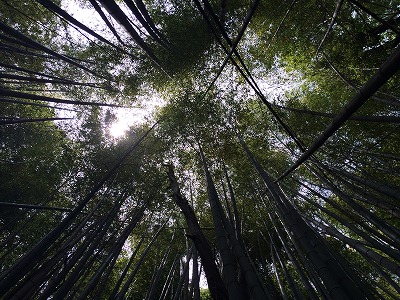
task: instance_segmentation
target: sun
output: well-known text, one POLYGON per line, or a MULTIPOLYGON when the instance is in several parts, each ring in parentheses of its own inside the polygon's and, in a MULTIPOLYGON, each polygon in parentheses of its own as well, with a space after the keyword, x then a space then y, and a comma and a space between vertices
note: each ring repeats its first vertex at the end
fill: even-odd
POLYGON ((117 138, 124 136, 129 127, 129 124, 128 124, 122 120, 118 120, 118 121, 110 125, 109 132, 112 137, 117 138))
POLYGON ((165 101, 163 100, 161 96, 154 92, 153 92, 151 97, 147 97, 141 100, 142 105, 140 106, 128 108, 117 108, 112 112, 116 115, 116 120, 110 125, 108 129, 110 135, 114 138, 119 138, 123 137, 131 126, 145 123, 152 119, 152 115, 156 110, 165 105, 165 101))
POLYGON ((140 124, 146 121, 146 117, 149 113, 149 110, 145 110, 136 108, 118 108, 115 112, 116 120, 108 127, 109 134, 114 138, 119 138, 123 137, 131 126, 140 124))

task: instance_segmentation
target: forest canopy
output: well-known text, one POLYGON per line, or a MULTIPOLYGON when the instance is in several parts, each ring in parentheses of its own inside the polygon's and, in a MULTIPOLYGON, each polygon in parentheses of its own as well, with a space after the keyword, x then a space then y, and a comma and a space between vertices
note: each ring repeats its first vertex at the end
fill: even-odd
POLYGON ((0 299, 175 299, 398 299, 400 292, 400 77, 400 1, 384 0, 261 1, 231 0, 152 1, 148 0, 0 0, 0 299))

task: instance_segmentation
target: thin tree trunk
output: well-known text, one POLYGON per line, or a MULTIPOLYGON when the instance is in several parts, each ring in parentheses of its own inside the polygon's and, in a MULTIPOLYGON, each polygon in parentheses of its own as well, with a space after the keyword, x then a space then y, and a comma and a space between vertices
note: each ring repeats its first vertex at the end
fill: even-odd
POLYGON ((103 12, 101 8, 98 4, 96 0, 89 0, 92 5, 100 16, 104 22, 111 31, 113 34, 121 44, 124 44, 121 38, 117 32, 114 27, 107 18, 103 12))
POLYGON ((223 266, 223 277, 228 291, 229 299, 243 299, 242 291, 237 278, 237 264, 230 247, 227 239, 220 211, 218 207, 218 201, 219 201, 217 193, 213 184, 210 180, 210 175, 206 166, 205 159, 201 151, 201 157, 203 164, 206 179, 207 183, 207 191, 214 225, 217 239, 217 245, 219 249, 223 266))
POLYGON ((288 300, 286 293, 284 289, 282 280, 278 270, 275 257, 275 253, 272 241, 270 241, 270 251, 273 265, 274 271, 278 284, 283 300, 288 300))
MULTIPOLYGON (((385 123, 392 123, 396 124, 400 123, 400 117, 392 116, 361 116, 358 115, 354 116, 350 116, 347 120, 358 121, 372 122, 385 123)), ((308 110, 306 109, 301 109, 276 105, 274 106, 278 107, 278 108, 290 111, 297 112, 314 116, 318 116, 330 118, 334 118, 337 116, 334 114, 308 110)))
POLYGON ((13 79, 23 81, 39 83, 48 83, 57 84, 70 85, 89 86, 87 87, 101 88, 92 83, 85 83, 68 80, 58 79, 40 78, 29 76, 24 76, 12 74, 4 73, 0 73, 0 78, 13 79))
POLYGON ((222 225, 217 234, 220 238, 225 237, 225 232, 226 232, 234 253, 238 262, 245 279, 247 287, 253 299, 266 299, 269 297, 265 293, 260 283, 244 250, 244 242, 240 243, 236 238, 235 232, 223 212, 216 189, 206 163, 204 155, 200 147, 200 153, 203 163, 207 185, 207 189, 211 208, 215 225, 216 221, 222 224, 216 224, 216 230, 221 225, 222 225))
POLYGON ((226 166, 224 164, 224 171, 225 177, 227 181, 228 188, 232 204, 234 215, 236 236, 238 239, 239 241, 241 234, 241 222, 238 209, 237 208, 237 204, 233 188, 229 178, 226 166))
POLYGON ((0 21, 0 30, 1 30, 10 35, 20 40, 30 46, 49 54, 57 58, 77 67, 97 77, 109 80, 108 79, 98 74, 84 66, 69 58, 64 55, 60 54, 41 44, 35 41, 24 35, 18 31, 12 28, 0 21))
MULTIPOLYGON (((26 123, 31 123, 48 122, 53 121, 70 120, 74 118, 34 118, 30 119, 18 118, 17 119, 13 118, 6 120, 1 120, 2 119, 4 118, 0 117, 0 122, 0 126, 5 125, 10 125, 26 123)), ((50 209, 57 210, 61 210, 60 208, 42 207, 36 205, 36 208, 35 207, 35 205, 24 205, 22 204, 18 207, 28 209, 47 209, 50 210, 50 209)), ((15 203, 8 203, 11 204, 7 206, 12 206, 16 207, 19 205, 15 203)), ((0 206, 5 206, 5 205, 0 203, 0 206)), ((65 210, 64 208, 64 211, 72 211, 70 210, 65 210)))
POLYGON ((400 47, 398 47, 381 66, 378 71, 360 90, 342 109, 324 131, 317 138, 309 148, 298 158, 294 164, 276 180, 279 181, 288 175, 306 161, 348 120, 348 118, 352 115, 381 87, 397 72, 400 67, 400 47))
POLYGON ((292 276, 289 272, 285 264, 282 260, 281 254, 279 252, 273 240, 272 241, 271 245, 272 245, 276 254, 279 264, 281 267, 283 271, 286 281, 287 282, 293 298, 296 299, 300 299, 301 297, 298 290, 297 286, 295 284, 294 280, 292 276))
POLYGON ((49 75, 44 73, 38 72, 31 70, 26 69, 21 67, 16 66, 7 64, 0 62, 0 66, 5 68, 23 72, 26 73, 40 76, 49 78, 54 80, 58 80, 63 82, 67 82, 71 84, 74 83, 78 84, 76 83, 79 83, 65 78, 49 75))
POLYGON ((207 89, 204 94, 204 95, 208 93, 208 92, 214 84, 219 77, 228 62, 231 58, 232 56, 235 52, 236 48, 244 34, 244 33, 254 14, 260 0, 253 0, 253 2, 248 12, 241 28, 234 42, 232 43, 231 48, 227 56, 220 67, 216 75, 213 80, 209 85, 207 89))
POLYGON ((98 106, 117 107, 122 107, 119 105, 93 102, 81 101, 69 100, 57 98, 34 94, 25 93, 7 89, 0 88, 0 95, 5 96, 19 98, 32 100, 36 100, 48 102, 59 103, 71 104, 80 105, 98 106))
POLYGON ((199 285, 200 279, 198 264, 198 252, 196 248, 193 251, 193 267, 192 280, 193 296, 193 300, 200 300, 200 289, 199 285))
MULTIPOLYGON (((326 54, 322 51, 322 53, 325 59, 328 63, 330 67, 339 77, 346 85, 352 89, 352 90, 357 91, 359 90, 359 87, 358 87, 354 84, 339 71, 328 58, 326 54)), ((396 106, 400 106, 400 101, 392 99, 383 99, 374 95, 370 97, 373 100, 387 104, 393 105, 396 106)))
POLYGON ((363 5, 357 1, 355 0, 349 0, 349 2, 350 2, 361 9, 361 10, 365 12, 373 18, 384 25, 388 28, 389 28, 398 35, 400 35, 400 31, 389 23, 383 19, 381 18, 376 14, 371 11, 363 5))
MULTIPOLYGON (((100 249, 99 245, 104 238, 104 237, 119 209, 122 204, 122 197, 113 207, 109 214, 103 218, 100 222, 96 223, 96 229, 90 234, 88 234, 84 242, 78 247, 73 243, 67 241, 66 245, 75 245, 77 248, 64 267, 62 271, 50 281, 38 299, 46 299, 54 293, 59 288, 58 294, 64 295, 71 289, 73 285, 79 278, 82 270, 89 265, 88 260, 95 255, 93 255, 95 249, 99 250, 100 249), (74 267, 74 270, 67 276, 68 274, 74 267), (59 285, 62 281, 63 283, 59 285)), ((95 212, 102 202, 101 200, 86 218, 81 223, 75 230, 75 232, 79 232, 84 226, 84 225, 95 212)))
POLYGON ((142 15, 146 21, 153 30, 165 43, 168 47, 169 44, 168 40, 166 38, 157 28, 149 14, 142 0, 135 0, 136 5, 142 15))
POLYGON ((134 269, 131 271, 129 276, 121 290, 116 294, 115 299, 116 300, 117 300, 125 299, 125 296, 136 275, 146 256, 149 251, 163 229, 167 222, 165 222, 159 229, 153 237, 141 255, 140 259, 138 261, 135 265, 134 269))
POLYGON ((288 244, 287 240, 283 234, 282 230, 274 222, 272 216, 269 212, 267 212, 271 221, 274 225, 274 228, 278 236, 279 240, 280 240, 289 259, 293 264, 303 284, 307 291, 310 298, 314 300, 318 299, 318 297, 311 285, 306 275, 303 271, 298 261, 295 257, 292 250, 291 250, 289 245, 288 244))
POLYGON ((326 246, 315 233, 304 221, 296 210, 281 192, 277 185, 276 185, 254 157, 243 140, 239 136, 239 140, 248 157, 260 175, 268 189, 271 196, 278 208, 281 218, 285 225, 293 234, 298 240, 307 256, 310 260, 312 264, 326 286, 330 294, 334 298, 341 299, 360 298, 358 299, 366 298, 364 292, 359 285, 359 278, 350 278, 344 271, 342 267, 331 254, 330 250, 326 246))
MULTIPOLYGON (((162 273, 164 269, 165 265, 171 249, 172 248, 168 247, 165 252, 159 264, 159 266, 156 271, 155 274, 154 278, 152 280, 151 285, 149 289, 148 294, 146 297, 146 299, 150 300, 155 299, 155 292, 162 273)), ((172 244, 174 239, 174 234, 171 239, 170 244, 172 244)))
MULTIPOLYGON (((176 269, 176 267, 179 261, 179 254, 177 254, 172 264, 166 279, 160 296, 160 300, 165 300, 165 298, 168 292, 170 286, 173 279, 173 276, 176 269)), ((109 300, 111 300, 110 298, 109 300)))
POLYGON ((72 111, 76 112, 78 111, 74 109, 70 109, 59 107, 47 105, 40 103, 34 102, 30 102, 13 99, 1 98, 0 96, 0 102, 10 103, 15 104, 27 105, 32 106, 43 107, 48 108, 61 110, 72 111))
POLYGON ((377 263, 393 273, 399 276, 400 274, 400 266, 387 258, 366 247, 364 243, 358 240, 353 239, 348 237, 341 233, 336 229, 331 226, 324 225, 322 221, 327 222, 321 218, 319 221, 314 220, 310 218, 307 218, 309 222, 311 222, 321 229, 327 234, 335 237, 344 243, 348 245, 365 257, 368 261, 372 259, 377 263))
POLYGON ((233 217, 229 202, 228 203, 228 198, 226 188, 224 183, 222 179, 220 182, 220 183, 223 193, 223 197, 225 205, 226 211, 229 221, 232 225, 233 226, 235 226, 234 221, 234 217, 233 217))
POLYGON ((318 54, 322 46, 329 34, 332 30, 337 18, 339 12, 344 1, 345 0, 338 0, 336 4, 336 7, 330 23, 326 32, 317 49, 316 54, 318 54))
MULTIPOLYGON (((0 207, 11 207, 27 209, 38 210, 51 210, 60 211, 69 212, 73 209, 57 207, 38 205, 24 204, 18 203, 14 203, 0 202, 0 207)), ((1 245, 0 247, 1 249, 1 245)))
POLYGON ((180 278, 174 295, 173 300, 185 299, 183 298, 185 297, 181 297, 185 279, 189 271, 189 263, 193 252, 194 246, 194 244, 188 249, 186 257, 186 262, 182 263, 182 273, 180 274, 180 278))
POLYGON ((299 193, 297 195, 326 214, 339 222, 361 237, 371 246, 383 252, 394 259, 400 261, 400 251, 394 249, 387 246, 373 238, 370 233, 366 233, 358 228, 353 224, 347 221, 341 217, 337 214, 330 210, 325 208, 316 202, 309 199, 310 198, 299 193))
MULTIPOLYGON (((370 261, 370 263, 375 269, 396 291, 400 294, 400 286, 393 280, 391 276, 384 271, 380 266, 373 261, 370 261)), ((393 299, 397 299, 397 297, 394 297, 392 296, 393 299)), ((389 291, 385 290, 386 293, 389 293, 387 292, 389 291)), ((376 280, 375 283, 376 285, 376 280)))
MULTIPOLYGON (((308 186, 301 183, 299 183, 312 193, 322 199, 327 203, 336 209, 350 220, 354 222, 351 224, 356 224, 363 228, 368 234, 373 235, 379 239, 389 244, 393 243, 392 239, 382 233, 371 226, 369 222, 365 222, 363 218, 356 212, 346 209, 341 206, 334 201, 327 197, 325 197, 320 193, 317 192, 308 186)), ((326 189, 328 188, 318 186, 318 188, 326 189)), ((328 191, 333 193, 332 189, 328 191)))
MULTIPOLYGON (((241 68, 231 56, 231 63, 236 67, 239 72, 254 91, 261 101, 266 105, 268 109, 272 114, 278 123, 293 140, 301 151, 306 151, 301 141, 297 138, 295 133, 291 129, 282 119, 277 113, 271 104, 267 100, 258 86, 251 73, 246 66, 243 60, 239 54, 233 46, 234 54, 235 54, 244 70, 241 68)), ((203 0, 204 5, 211 16, 217 25, 228 44, 232 47, 233 43, 226 32, 223 26, 219 20, 208 0, 203 0)), ((214 29, 209 20, 207 15, 201 6, 198 0, 194 0, 196 6, 212 31, 216 38, 219 42, 222 48, 228 56, 229 52, 220 40, 218 34, 215 33, 214 29)))
POLYGON ((143 243, 144 239, 145 236, 143 235, 139 242, 134 251, 131 255, 129 260, 123 271, 118 280, 108 299, 114 299, 115 295, 117 294, 119 289, 123 282, 128 272, 130 267, 134 261, 136 255, 140 248, 142 243, 143 243))
POLYGON ((315 173, 323 183, 327 185, 332 191, 335 194, 347 204, 356 212, 364 218, 373 224, 383 232, 387 237, 391 239, 390 243, 398 249, 400 249, 400 245, 399 243, 400 239, 400 235, 398 229, 392 226, 384 221, 368 210, 364 207, 357 203, 350 197, 329 181, 319 174, 315 173))
POLYGON ((168 45, 161 38, 158 34, 158 29, 157 32, 153 29, 147 21, 142 15, 138 8, 132 0, 124 0, 125 3, 137 19, 142 25, 154 40, 164 48, 167 49, 168 45))
MULTIPOLYGON (((400 200, 400 190, 397 189, 393 187, 388 186, 382 183, 371 180, 370 179, 362 178, 349 172, 335 168, 328 168, 338 174, 346 177, 352 180, 365 186, 367 186, 389 197, 398 201, 400 200)), ((373 178, 373 175, 368 177, 373 178)))
POLYGON ((23 256, 8 270, 2 274, 0 285, 0 294, 4 294, 14 286, 22 279, 37 262, 41 260, 45 252, 63 233, 72 223, 81 212, 82 210, 103 186, 117 171, 122 164, 141 143, 158 123, 155 123, 152 127, 139 138, 115 164, 98 182, 77 205, 73 211, 59 223, 59 225, 50 232, 37 244, 27 253, 23 256))
POLYGON ((125 242, 134 229, 138 223, 142 218, 147 206, 146 204, 142 204, 142 205, 135 213, 129 223, 123 231, 120 236, 114 244, 108 256, 104 259, 102 263, 96 272, 92 277, 84 290, 81 294, 77 299, 87 299, 90 293, 96 286, 104 272, 107 267, 111 266, 112 268, 115 263, 115 259, 113 264, 111 263, 113 259, 118 257, 120 253, 125 242))
POLYGON ((133 39, 158 66, 162 66, 161 65, 159 60, 148 46, 136 31, 130 23, 126 15, 125 14, 114 0, 99 0, 99 1, 115 20, 119 22, 127 31, 133 39))
MULTIPOLYGON (((295 249, 295 250, 303 264, 305 270, 312 282, 315 287, 319 293, 320 297, 325 300, 331 300, 333 299, 330 294, 330 292, 324 285, 321 280, 321 278, 318 273, 314 268, 311 262, 303 252, 301 249, 301 247, 298 242, 287 229, 286 227, 282 228, 285 230, 287 238, 291 241, 295 249)), ((281 223, 282 225, 283 226, 284 226, 283 222, 279 222, 279 227, 281 223)))
MULTIPOLYGON (((64 239, 67 238, 63 245, 60 245, 53 256, 49 259, 47 261, 43 262, 41 266, 37 268, 33 268, 31 272, 25 277, 23 281, 14 288, 10 293, 16 293, 12 296, 19 297, 29 297, 29 292, 35 292, 35 289, 45 282, 51 269, 55 267, 72 247, 74 247, 84 235, 81 231, 87 223, 87 222, 93 215, 97 210, 102 202, 101 200, 90 213, 85 216, 85 217, 69 235, 64 237, 64 239)), ((118 204, 113 207, 112 213, 116 213, 118 207, 118 204)), ((111 219, 111 214, 109 214, 108 217, 103 218, 103 223, 107 220, 111 219)), ((99 230, 102 226, 101 224, 99 230)))
POLYGON ((80 29, 88 33, 99 40, 103 42, 124 53, 128 53, 126 51, 119 47, 115 45, 106 39, 89 28, 74 18, 69 14, 50 0, 36 0, 48 9, 66 20, 70 23, 76 26, 80 29))
POLYGON ((173 193, 174 200, 181 210, 185 217, 189 230, 189 237, 194 243, 203 264, 210 292, 213 298, 218 299, 228 299, 227 292, 216 265, 214 259, 211 248, 202 231, 198 223, 196 215, 186 199, 182 195, 176 178, 172 166, 168 165, 168 175, 173 193))
MULTIPOLYGON (((320 283, 320 278, 309 261, 301 250, 296 239, 294 239, 291 232, 288 232, 281 220, 280 220, 276 209, 273 210, 278 219, 275 219, 271 210, 271 205, 267 205, 266 201, 265 201, 263 196, 258 193, 258 196, 260 199, 274 227, 279 232, 278 237, 282 236, 281 240, 288 244, 290 240, 291 241, 295 249, 292 253, 296 253, 299 256, 300 260, 304 266, 304 270, 306 274, 304 274, 305 277, 301 277, 303 272, 299 264, 300 271, 299 274, 301 278, 304 278, 305 283, 303 284, 307 288, 310 284, 308 278, 310 279, 313 284, 315 288, 319 293, 322 299, 330 299, 327 295, 327 291, 325 287, 320 283), (281 226, 283 226, 283 231, 281 230, 281 226)), ((264 218, 261 213, 261 208, 259 211, 260 219, 264 225, 267 232, 269 231, 269 228, 265 222, 264 218)), ((318 299, 318 297, 313 291, 312 293, 313 289, 310 285, 310 299, 314 299, 313 295, 315 295, 315 299, 318 299)), ((267 240, 262 231, 261 230, 261 235, 266 243, 269 244, 268 240, 267 240)), ((258 203, 256 202, 256 207, 259 207, 258 203)), ((291 251, 287 251, 288 255, 291 251)))
POLYGON ((346 180, 342 177, 340 179, 349 189, 355 193, 356 193, 357 199, 365 203, 367 203, 384 210, 394 216, 398 218, 400 218, 400 211, 398 206, 397 208, 397 206, 387 202, 382 199, 377 199, 377 197, 372 195, 372 193, 366 193, 365 190, 365 186, 363 187, 356 186, 356 185, 346 180))

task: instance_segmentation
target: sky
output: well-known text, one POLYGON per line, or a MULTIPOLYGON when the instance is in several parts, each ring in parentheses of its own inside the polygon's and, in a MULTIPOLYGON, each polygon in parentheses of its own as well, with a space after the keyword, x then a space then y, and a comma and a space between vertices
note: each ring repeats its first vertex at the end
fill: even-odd
MULTIPOLYGON (((141 96, 141 103, 140 107, 124 108, 116 108, 110 110, 116 115, 116 121, 112 123, 108 129, 112 137, 117 138, 123 137, 131 125, 142 123, 149 119, 154 112, 156 108, 160 107, 163 103, 158 95, 153 95, 145 99, 141 96)), ((113 39, 113 35, 109 32, 107 27, 101 18, 95 10, 91 8, 83 8, 77 4, 77 0, 62 1, 62 8, 65 10, 76 19, 93 30, 107 38, 113 39)), ((82 39, 82 35, 78 31, 71 29, 70 34, 78 40, 82 39)), ((120 7, 125 10, 123 6, 120 7)))

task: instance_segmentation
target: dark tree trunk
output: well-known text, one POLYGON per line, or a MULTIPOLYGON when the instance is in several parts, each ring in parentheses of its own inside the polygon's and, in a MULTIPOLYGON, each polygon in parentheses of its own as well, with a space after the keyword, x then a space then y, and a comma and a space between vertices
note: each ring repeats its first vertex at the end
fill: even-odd
POLYGON ((228 299, 227 292, 214 260, 214 256, 207 240, 203 234, 201 229, 198 223, 196 215, 186 199, 182 195, 176 178, 172 166, 168 165, 168 176, 170 180, 174 200, 181 210, 185 217, 189 230, 189 237, 193 242, 198 252, 202 262, 211 294, 214 299, 228 299))

